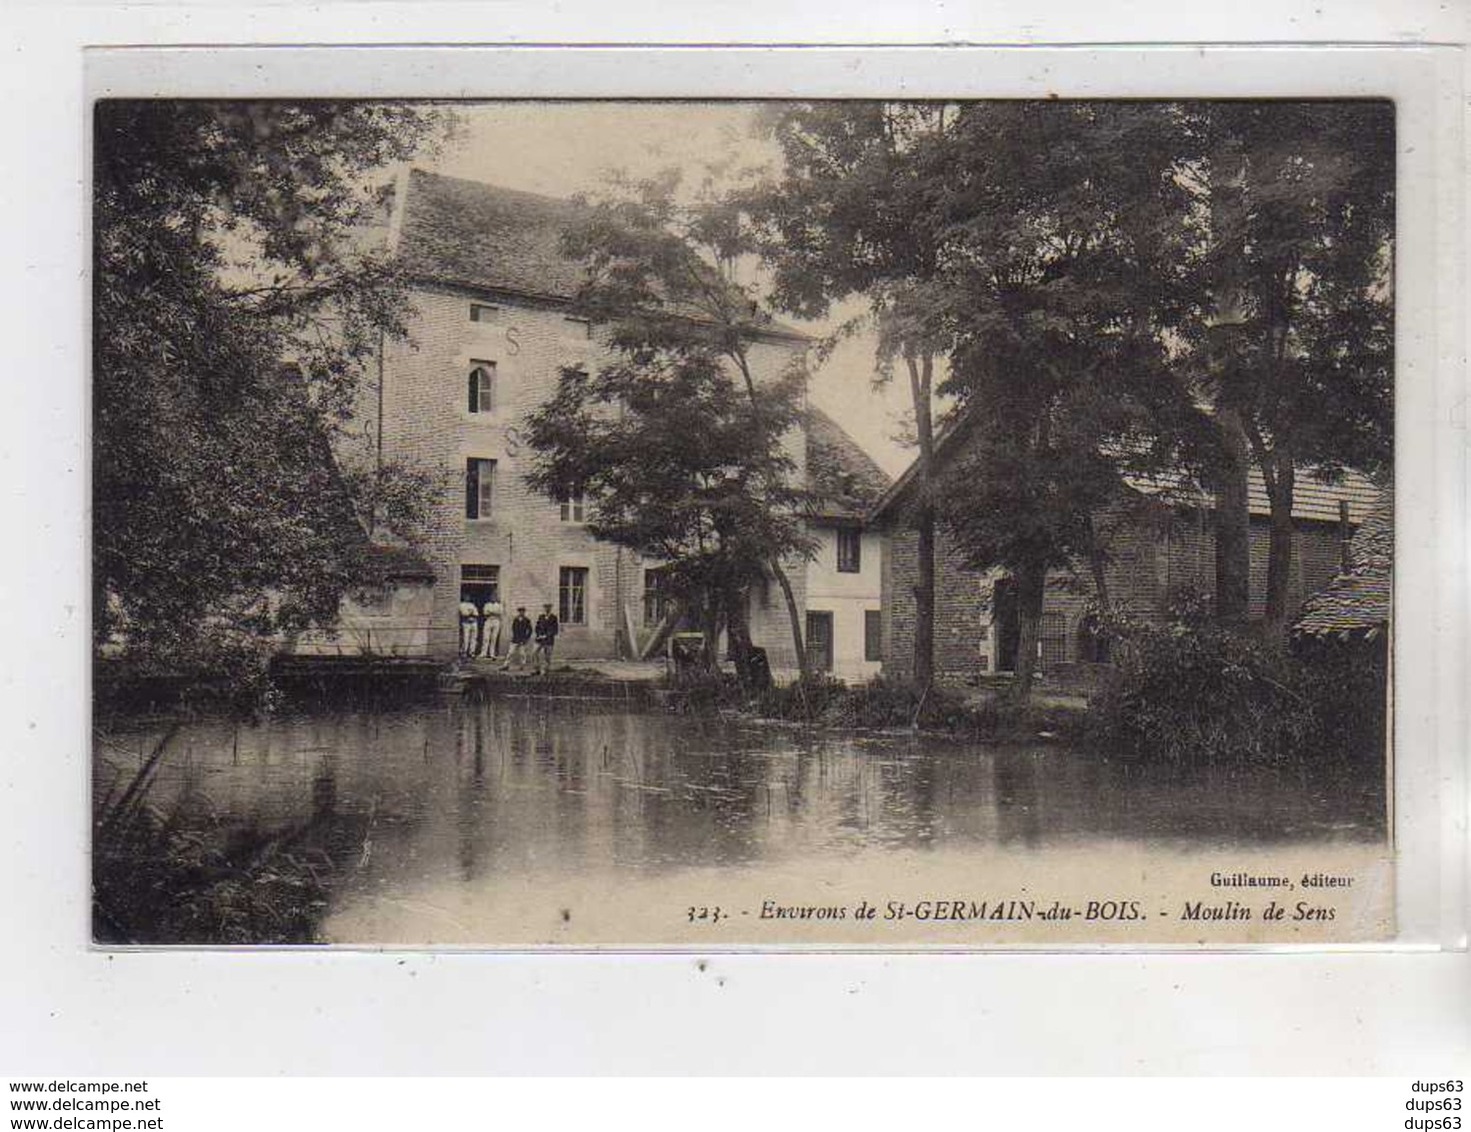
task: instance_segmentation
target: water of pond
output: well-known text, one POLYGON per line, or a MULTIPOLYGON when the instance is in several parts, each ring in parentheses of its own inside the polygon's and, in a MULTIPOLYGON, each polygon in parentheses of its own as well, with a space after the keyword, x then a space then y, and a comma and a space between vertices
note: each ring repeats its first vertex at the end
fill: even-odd
MULTIPOLYGON (((760 878, 750 891, 820 893, 838 877, 861 877, 942 860, 961 865, 1001 851, 1037 861, 1050 854, 1082 860, 1136 854, 1382 843, 1383 788, 1372 773, 1357 782, 1291 773, 1170 773, 1119 766, 1056 744, 970 744, 916 736, 843 735, 661 714, 641 714, 594 703, 521 699, 491 699, 372 711, 316 710, 285 714, 254 726, 212 719, 188 723, 171 738, 151 799, 158 809, 258 833, 309 828, 338 864, 322 937, 337 942, 496 944, 555 939, 561 927, 539 921, 554 905, 566 922, 573 906, 666 900, 680 912, 733 877, 760 878)), ((99 735, 95 775, 100 792, 127 778, 161 733, 139 722, 99 735)), ((567 940, 622 938, 612 928, 567 940)), ((658 942, 633 931, 627 942, 658 942)))

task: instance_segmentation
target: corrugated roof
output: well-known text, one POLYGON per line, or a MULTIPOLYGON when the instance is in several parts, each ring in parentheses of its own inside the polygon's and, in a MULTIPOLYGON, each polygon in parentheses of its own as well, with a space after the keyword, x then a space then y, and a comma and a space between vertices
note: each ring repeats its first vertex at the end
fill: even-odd
POLYGON ((1353 538, 1350 548, 1351 570, 1339 575, 1305 603, 1303 613, 1293 627, 1294 634, 1317 637, 1356 636, 1373 639, 1383 632, 1389 621, 1392 601, 1393 505, 1391 493, 1385 492, 1353 538))
POLYGON ((807 486, 818 498, 812 514, 814 518, 859 520, 863 518, 869 508, 889 488, 890 478, 841 426, 821 410, 809 408, 806 414, 806 450, 807 486))

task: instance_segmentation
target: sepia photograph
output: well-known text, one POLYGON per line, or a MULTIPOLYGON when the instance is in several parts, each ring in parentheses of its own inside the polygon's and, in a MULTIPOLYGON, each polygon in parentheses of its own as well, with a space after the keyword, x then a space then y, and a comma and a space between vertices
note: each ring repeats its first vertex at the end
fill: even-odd
POLYGON ((1393 653, 1396 113, 1387 99, 1132 100, 492 101, 103 98, 91 105, 91 934, 95 945, 496 948, 1051 948, 1337 944, 1394 940, 1393 653))

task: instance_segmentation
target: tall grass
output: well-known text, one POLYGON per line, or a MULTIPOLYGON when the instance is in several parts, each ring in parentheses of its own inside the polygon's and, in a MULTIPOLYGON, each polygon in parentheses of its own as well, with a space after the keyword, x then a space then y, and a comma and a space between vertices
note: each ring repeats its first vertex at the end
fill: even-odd
POLYGON ((301 828, 286 834, 231 827, 211 816, 188 816, 180 805, 166 812, 153 801, 158 772, 180 727, 176 723, 165 732, 136 772, 98 797, 94 807, 92 896, 94 940, 106 944, 297 944, 314 942, 335 867, 325 852, 304 847, 301 828))

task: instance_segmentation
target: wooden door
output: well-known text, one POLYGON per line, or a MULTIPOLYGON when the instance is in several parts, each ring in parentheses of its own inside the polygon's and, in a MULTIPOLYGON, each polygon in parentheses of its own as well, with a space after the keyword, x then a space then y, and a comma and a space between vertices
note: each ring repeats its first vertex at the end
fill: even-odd
POLYGON ((806 618, 806 644, 809 668, 815 672, 832 672, 834 659, 833 613, 825 611, 808 611, 806 618))

